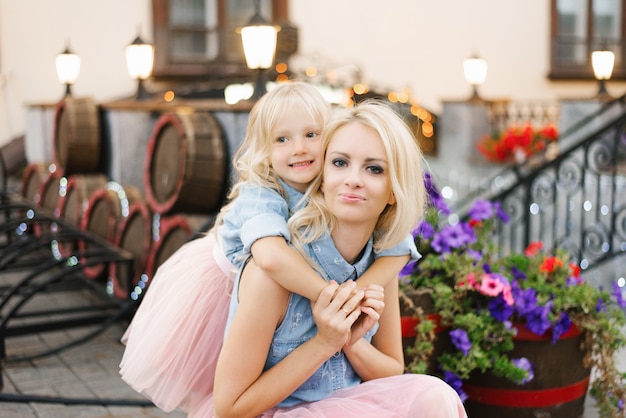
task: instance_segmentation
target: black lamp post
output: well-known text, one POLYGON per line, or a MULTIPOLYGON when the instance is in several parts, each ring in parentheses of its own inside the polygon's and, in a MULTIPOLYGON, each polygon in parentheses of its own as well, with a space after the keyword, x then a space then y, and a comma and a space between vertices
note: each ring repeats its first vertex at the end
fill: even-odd
POLYGON ((241 33, 242 41, 247 67, 256 72, 256 79, 254 92, 251 99, 256 100, 263 96, 266 92, 266 88, 265 71, 272 67, 276 48, 277 30, 275 26, 269 24, 260 14, 260 5, 259 0, 254 0, 255 13, 247 25, 241 29, 241 33))

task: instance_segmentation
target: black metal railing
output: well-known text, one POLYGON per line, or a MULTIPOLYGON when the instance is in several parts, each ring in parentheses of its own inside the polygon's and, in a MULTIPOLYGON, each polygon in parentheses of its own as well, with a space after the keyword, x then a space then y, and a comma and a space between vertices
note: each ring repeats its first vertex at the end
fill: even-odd
POLYGON ((466 213, 469 206, 475 199, 486 199, 500 202, 511 218, 508 223, 499 225, 495 240, 502 253, 523 251, 531 241, 542 241, 547 248, 564 247, 575 262, 585 270, 595 269, 607 262, 626 254, 626 113, 625 96, 603 105, 598 111, 581 120, 561 135, 559 156, 549 161, 544 158, 532 159, 521 165, 513 165, 503 170, 485 184, 499 185, 476 190, 457 203, 454 208, 457 213, 466 213))

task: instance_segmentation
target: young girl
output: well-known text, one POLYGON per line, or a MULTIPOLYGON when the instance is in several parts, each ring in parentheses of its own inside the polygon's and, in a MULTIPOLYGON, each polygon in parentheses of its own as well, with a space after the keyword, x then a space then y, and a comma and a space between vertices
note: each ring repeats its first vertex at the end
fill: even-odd
MULTIPOLYGON (((229 274, 238 271, 246 255, 251 254, 262 269, 282 286, 314 301, 326 283, 287 242, 290 238, 287 221, 301 200, 305 189, 321 170, 323 160, 320 135, 331 114, 330 106, 314 87, 304 82, 282 83, 260 99, 251 111, 245 141, 235 157, 235 168, 239 177, 229 196, 230 202, 219 214, 215 227, 207 236, 187 243, 159 267, 123 339, 126 347, 120 366, 121 377, 134 389, 144 394, 165 411, 176 409, 189 410, 196 401, 212 393, 215 366, 223 338, 232 284, 229 274)), ((413 238, 407 233, 406 240, 395 247, 379 254, 379 258, 363 281, 363 287, 369 282, 383 284, 393 280, 409 258, 413 238)), ((361 338, 360 328, 355 328, 354 340, 361 338)))
POLYGON ((364 272, 374 261, 376 251, 394 246, 412 229, 423 213, 424 191, 421 168, 422 156, 409 130, 391 108, 378 104, 365 102, 338 119, 324 131, 324 142, 328 144, 322 176, 312 186, 309 204, 291 217, 292 242, 312 264, 331 280, 322 291, 314 304, 282 287, 266 276, 253 259, 246 263, 233 291, 229 326, 217 365, 214 398, 209 397, 190 415, 200 417, 217 417, 343 417, 402 417, 441 418, 466 416, 461 400, 453 389, 440 379, 426 375, 402 374, 404 368, 400 331, 398 289, 397 281, 355 292, 364 272), (362 312, 367 317, 360 323, 368 332, 364 338, 351 343, 351 330, 362 312))

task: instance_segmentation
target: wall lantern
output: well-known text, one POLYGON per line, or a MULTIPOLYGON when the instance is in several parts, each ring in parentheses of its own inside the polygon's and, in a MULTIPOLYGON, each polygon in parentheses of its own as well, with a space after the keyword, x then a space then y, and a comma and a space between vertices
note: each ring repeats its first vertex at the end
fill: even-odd
POLYGON ((75 83, 79 75, 81 59, 78 55, 70 51, 69 42, 65 49, 65 50, 56 56, 55 60, 57 76, 60 83, 66 85, 65 96, 71 96, 71 85, 75 83))
POLYGON ((255 88, 252 99, 256 100, 265 94, 267 90, 265 85, 266 81, 264 76, 265 70, 271 68, 273 64, 276 47, 278 29, 274 26, 269 24, 260 14, 260 4, 259 0, 254 0, 255 12, 248 24, 240 29, 241 36, 247 67, 252 70, 256 71, 256 81, 255 88))
POLYGON ((485 82, 487 73, 487 64, 485 60, 475 55, 472 57, 464 60, 463 64, 464 74, 467 83, 471 85, 473 90, 473 93, 469 100, 470 102, 483 101, 483 100, 478 93, 478 87, 485 82))
POLYGON ((596 97, 605 98, 609 98, 610 96, 606 88, 606 81, 611 78, 614 66, 615 59, 615 55, 612 51, 606 49, 593 51, 591 56, 592 60, 592 65, 595 77, 599 83, 599 89, 596 97))
POLYGON ((128 72, 131 78, 136 79, 138 83, 136 97, 137 100, 144 100, 150 98, 150 94, 145 88, 143 81, 147 79, 152 73, 154 58, 154 49, 153 45, 144 42, 139 35, 133 40, 133 42, 126 47, 125 52, 128 72))

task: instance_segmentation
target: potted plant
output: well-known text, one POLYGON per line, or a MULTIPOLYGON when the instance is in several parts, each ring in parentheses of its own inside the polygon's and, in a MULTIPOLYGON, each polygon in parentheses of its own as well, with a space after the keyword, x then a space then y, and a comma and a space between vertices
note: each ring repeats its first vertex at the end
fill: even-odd
MULTIPOLYGON (((532 243, 524 252, 499 256, 492 237, 498 222, 508 222, 508 217, 497 202, 476 201, 468 215, 470 219, 454 224, 442 222, 451 213, 427 173, 425 180, 431 198, 424 221, 414 232, 415 242, 423 258, 405 268, 401 276, 401 304, 403 308, 403 334, 406 345, 405 358, 408 372, 437 374, 454 387, 464 400, 485 402, 487 410, 494 405, 503 407, 494 416, 503 417, 505 397, 520 403, 509 409, 513 417, 525 416, 521 409, 528 398, 528 416, 557 416, 560 409, 567 418, 582 414, 587 385, 601 415, 608 417, 624 416, 626 374, 617 371, 614 354, 626 347, 626 338, 624 334, 626 302, 617 284, 611 291, 602 290, 582 280, 579 267, 569 262, 568 254, 559 247, 550 252, 539 242, 532 243), (553 379, 561 370, 570 375, 570 382, 542 387, 539 379, 553 379), (580 360, 567 359, 567 350, 580 353, 580 360), (545 365, 541 365, 540 355, 548 354, 545 365), (554 371, 556 361, 566 362, 554 371), (551 415, 536 415, 538 410, 546 411, 551 415), (495 382, 490 388, 485 379, 495 382), (576 391, 583 399, 573 398, 576 391), (559 399, 557 392, 565 398, 559 399)), ((481 412, 474 415, 483 418, 487 413, 481 412)))
POLYGON ((478 150, 484 155, 487 160, 499 163, 508 163, 513 162, 520 163, 524 162, 528 158, 538 153, 546 151, 548 148, 556 146, 559 135, 557 127, 553 124, 549 123, 539 128, 535 128, 531 124, 517 125, 513 125, 504 131, 483 136, 476 145, 478 150))

